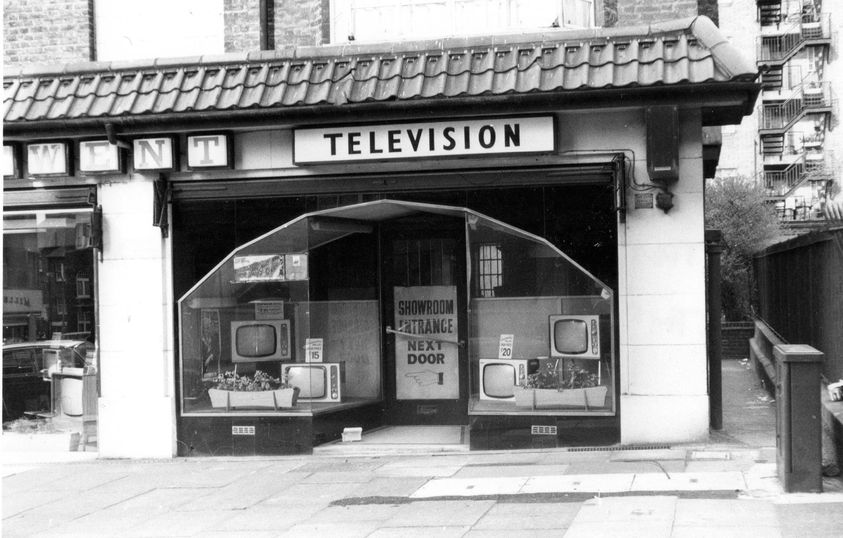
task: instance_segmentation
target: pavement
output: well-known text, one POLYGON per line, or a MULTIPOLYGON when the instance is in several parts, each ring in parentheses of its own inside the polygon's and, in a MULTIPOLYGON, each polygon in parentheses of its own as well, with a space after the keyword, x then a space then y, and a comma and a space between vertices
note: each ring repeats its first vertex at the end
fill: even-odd
POLYGON ((724 361, 724 428, 703 442, 666 448, 606 447, 513 451, 347 456, 327 455, 248 458, 178 458, 171 460, 103 460, 89 453, 66 453, 59 462, 48 452, 3 451, 2 536, 156 536, 247 536, 251 538, 277 536, 387 537, 438 536, 481 537, 511 536, 600 537, 729 537, 843 537, 843 487, 839 479, 825 479, 823 494, 784 493, 775 473, 774 403, 761 389, 747 363, 724 361))

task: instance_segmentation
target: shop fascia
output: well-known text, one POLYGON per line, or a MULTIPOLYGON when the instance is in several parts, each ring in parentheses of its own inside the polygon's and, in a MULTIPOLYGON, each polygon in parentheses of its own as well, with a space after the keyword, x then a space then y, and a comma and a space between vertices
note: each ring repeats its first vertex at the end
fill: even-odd
MULTIPOLYGON (((476 118, 419 122, 399 122, 384 124, 352 125, 293 129, 293 164, 306 165, 345 162, 517 154, 549 153, 555 150, 555 120, 553 116, 536 116, 476 118)), ((123 148, 131 148, 133 170, 138 172, 178 170, 177 135, 167 135, 148 138, 137 138, 127 142, 112 143, 107 140, 61 141, 27 143, 22 149, 15 143, 4 143, 3 172, 5 179, 21 178, 23 156, 28 176, 52 176, 73 175, 72 149, 78 151, 79 172, 83 174, 122 173, 126 170, 123 148)), ((187 169, 231 168, 234 163, 231 133, 205 133, 186 136, 187 169)))

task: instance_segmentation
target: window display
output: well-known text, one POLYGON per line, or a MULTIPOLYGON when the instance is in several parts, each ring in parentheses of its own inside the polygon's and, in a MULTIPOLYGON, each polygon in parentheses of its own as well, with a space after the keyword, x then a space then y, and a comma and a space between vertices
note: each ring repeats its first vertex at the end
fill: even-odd
POLYGON ((471 414, 613 414, 615 409, 613 360, 614 312, 613 294, 610 288, 545 240, 499 222, 468 216, 469 245, 474 258, 482 261, 471 273, 470 335, 469 350, 471 358, 472 385, 471 414), (488 293, 482 253, 490 243, 500 246, 500 284, 488 293))
POLYGON ((545 239, 464 208, 385 200, 308 213, 234 250, 180 299, 182 411, 187 416, 223 413, 249 414, 316 415, 381 401, 384 407, 430 413, 450 402, 464 415, 613 415, 615 411, 615 307, 613 290, 545 239), (450 237, 431 240, 431 230, 450 237))
POLYGON ((380 320, 374 282, 369 286, 349 286, 344 271, 376 276, 375 259, 365 253, 373 249, 371 229, 301 217, 236 249, 180 300, 182 410, 185 415, 216 413, 258 414, 277 413, 287 415, 324 413, 379 400, 381 393, 380 320))

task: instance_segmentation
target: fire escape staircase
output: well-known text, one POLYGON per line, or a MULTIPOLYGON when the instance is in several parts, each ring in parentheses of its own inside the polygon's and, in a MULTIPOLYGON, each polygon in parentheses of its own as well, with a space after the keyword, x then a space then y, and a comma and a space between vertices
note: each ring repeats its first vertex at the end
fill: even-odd
MULTIPOLYGON (((760 36, 758 41, 757 62, 760 66, 765 66, 771 69, 775 66, 779 68, 806 46, 829 46, 831 39, 830 19, 827 13, 819 16, 806 16, 789 27, 780 34, 760 36)), ((781 18, 779 3, 779 17, 781 18)))
POLYGON ((822 83, 804 85, 796 90, 787 100, 779 103, 763 103, 761 111, 761 124, 759 128, 759 133, 763 138, 773 135, 783 138, 784 134, 796 123, 808 114, 831 113, 833 103, 831 87, 827 81, 822 83))
POLYGON ((830 179, 823 174, 824 164, 821 160, 808 160, 803 153, 799 159, 782 170, 764 170, 764 184, 768 199, 774 200, 786 198, 806 181, 823 181, 830 179))

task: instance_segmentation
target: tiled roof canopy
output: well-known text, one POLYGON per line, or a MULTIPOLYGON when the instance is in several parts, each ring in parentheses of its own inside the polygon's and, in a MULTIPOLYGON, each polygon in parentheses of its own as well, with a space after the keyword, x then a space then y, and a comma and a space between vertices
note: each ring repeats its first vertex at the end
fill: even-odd
POLYGON ((727 42, 709 19, 700 17, 651 26, 581 31, 552 30, 545 33, 385 44, 291 48, 268 52, 196 58, 161 59, 145 63, 134 62, 92 63, 19 70, 4 77, 4 118, 7 128, 42 122, 69 124, 85 120, 152 119, 165 115, 278 110, 292 111, 306 107, 347 107, 365 103, 405 102, 531 94, 553 94, 652 87, 677 88, 704 83, 752 82, 757 69, 727 42))

